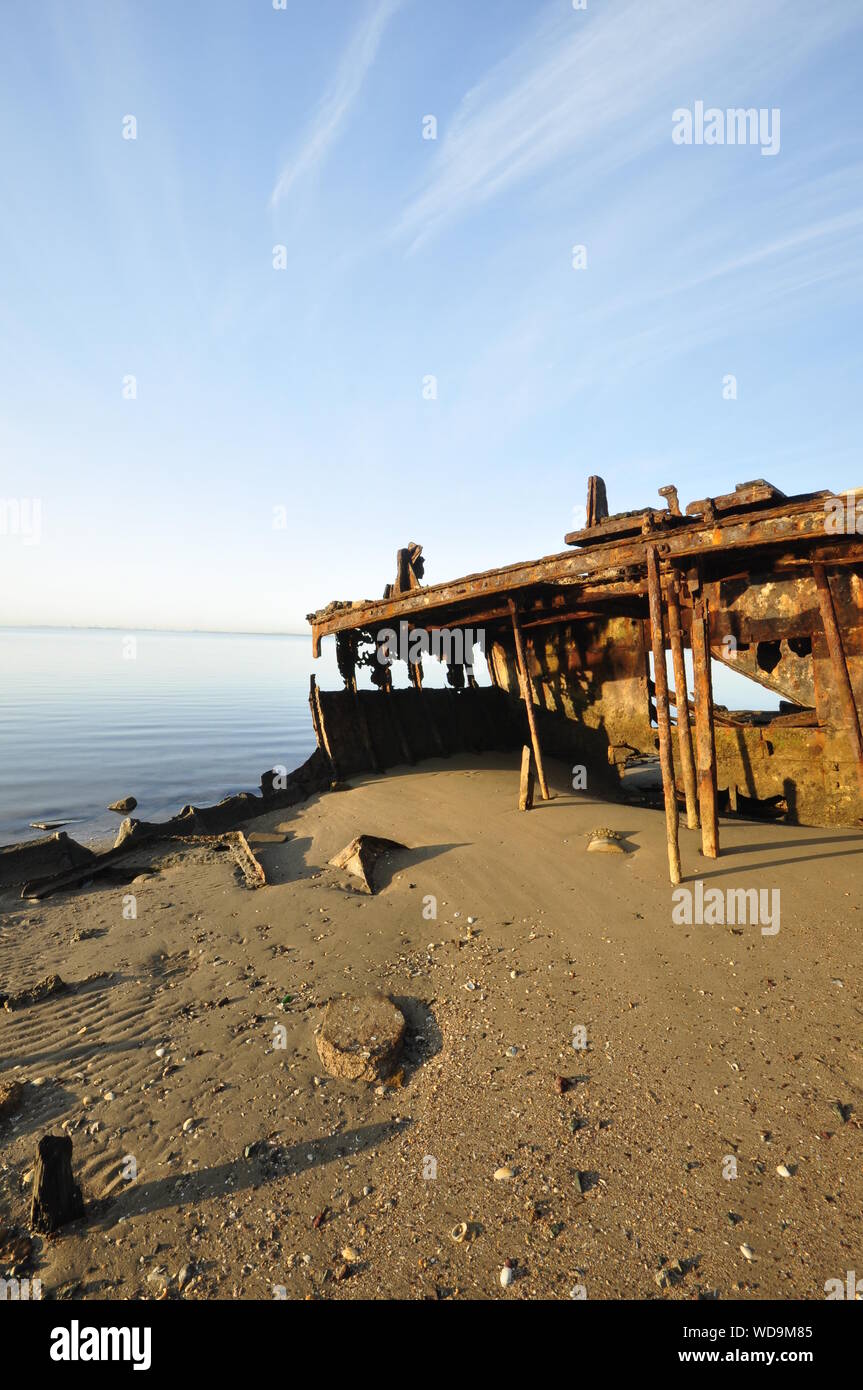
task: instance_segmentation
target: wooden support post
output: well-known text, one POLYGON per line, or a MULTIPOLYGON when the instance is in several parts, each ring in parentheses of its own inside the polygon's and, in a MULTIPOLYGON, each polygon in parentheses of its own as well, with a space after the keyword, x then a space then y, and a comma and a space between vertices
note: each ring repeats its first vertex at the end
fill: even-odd
POLYGON ((49 1234, 84 1215, 84 1206, 80 1187, 75 1183, 72 1168, 73 1141, 67 1136, 44 1135, 38 1142, 36 1162, 34 1166, 30 1221, 32 1229, 49 1234))
POLYGON ((522 753, 519 798, 519 810, 524 811, 532 809, 534 798, 534 773, 532 763, 532 751, 530 745, 524 745, 522 753))
POLYGON ((860 717, 848 670, 841 633, 838 623, 828 577, 823 564, 815 562, 813 569, 818 595, 822 622, 828 647, 836 690, 855 762, 859 784, 863 792, 863 736, 861 732, 860 717))
POLYGON ((656 547, 650 545, 647 549, 647 581, 654 666, 654 678, 660 757, 665 805, 669 874, 672 885, 680 884, 681 872, 678 836, 679 822, 672 751, 667 674, 662 618, 662 598, 656 547))
POLYGON ((532 746, 536 768, 542 796, 544 800, 549 800, 550 796, 545 775, 535 716, 532 681, 528 672, 523 639, 519 623, 515 601, 510 596, 508 603, 512 621, 522 696, 525 702, 532 746))
POLYGON ((719 852, 717 801, 716 755, 713 716, 713 704, 708 621, 705 601, 700 597, 694 605, 691 634, 694 674, 694 695, 697 773, 700 816, 702 831, 702 852, 707 857, 717 859, 719 852))
POLYGON ((338 669, 344 681, 346 690, 356 694, 357 688, 356 668, 358 647, 357 634, 352 632, 337 632, 336 637, 336 652, 338 669))
POLYGON ((416 660, 408 660, 407 665, 409 682, 414 689, 418 691, 422 691, 423 685, 423 671, 421 655, 417 653, 416 660))
POLYGON ((677 714, 678 745, 686 800, 688 829, 698 829, 696 779, 682 638, 678 590, 676 576, 671 575, 667 589, 667 601, 670 649, 672 653, 677 714))

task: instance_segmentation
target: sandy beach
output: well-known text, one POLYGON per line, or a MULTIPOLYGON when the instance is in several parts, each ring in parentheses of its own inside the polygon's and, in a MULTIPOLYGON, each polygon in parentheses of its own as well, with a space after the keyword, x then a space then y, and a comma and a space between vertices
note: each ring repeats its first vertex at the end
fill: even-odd
POLYGON ((49 1298, 168 1299, 377 1298, 824 1299, 826 1282, 854 1269, 863 1234, 861 1154, 861 832, 722 820, 722 860, 703 860, 698 832, 680 830, 685 885, 781 890, 781 928, 674 923, 662 812, 572 793, 564 765, 548 763, 554 799, 519 813, 517 756, 457 757, 350 779, 350 786, 258 818, 245 831, 287 834, 285 842, 254 845, 269 882, 253 891, 240 882, 231 857, 212 840, 143 845, 127 872, 39 902, 0 899, 0 990, 13 996, 56 972, 69 990, 0 1012, 0 1083, 25 1083, 0 1125, 0 1228, 26 1234, 36 1141, 46 1132, 70 1134, 86 1217, 52 1237, 35 1236, 24 1266, 49 1298), (372 991, 391 996, 408 1020, 404 1062, 389 1085, 326 1076, 314 1034, 329 999, 372 991), (405 844, 379 862, 374 897, 328 861, 360 832, 405 844), (623 854, 588 854, 589 832, 604 825, 622 835, 623 854), (514 1276, 506 1289, 498 1278, 507 1260, 514 1276))

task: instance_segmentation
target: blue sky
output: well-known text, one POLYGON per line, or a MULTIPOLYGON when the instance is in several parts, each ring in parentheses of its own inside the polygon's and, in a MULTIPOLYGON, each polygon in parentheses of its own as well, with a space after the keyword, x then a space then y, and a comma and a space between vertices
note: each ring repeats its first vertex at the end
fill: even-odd
POLYGON ((0 622, 304 631, 304 614, 334 598, 379 596, 409 538, 424 543, 428 582, 562 549, 593 471, 606 477, 612 511, 658 501, 656 488, 673 481, 685 502, 763 475, 787 491, 863 485, 860 303, 863 290, 863 11, 858 3, 591 1, 580 11, 568 0, 285 0, 84 3, 45 2, 0 10, 0 500, 7 499, 5 534, 0 534, 0 622), (779 109, 781 146, 772 157, 756 146, 674 144, 672 112, 695 105, 779 109), (40 503, 38 538, 9 524, 8 499, 40 503), (573 269, 572 246, 586 246, 587 268, 573 269), (427 115, 437 118, 437 140, 422 139, 427 115), (737 377, 737 399, 723 398, 726 375, 737 377), (285 246, 285 270, 273 269, 273 246, 285 246), (437 377, 437 399, 423 399, 426 377, 437 377), (137 139, 122 138, 127 115, 137 120, 137 139), (125 377, 136 377, 136 399, 123 398, 125 377))

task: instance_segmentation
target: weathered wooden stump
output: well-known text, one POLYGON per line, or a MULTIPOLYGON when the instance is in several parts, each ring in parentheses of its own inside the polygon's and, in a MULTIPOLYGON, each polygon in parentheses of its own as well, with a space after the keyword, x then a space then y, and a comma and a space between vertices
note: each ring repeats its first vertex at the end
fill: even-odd
POLYGON ((30 1224, 33 1230, 50 1233, 83 1216, 84 1206, 80 1187, 75 1183, 72 1171, 72 1140, 67 1136, 45 1135, 39 1140, 34 1174, 30 1224))
POLYGON ((331 1076, 372 1082, 383 1080, 393 1072, 401 1052, 406 1025, 404 1016, 391 999, 381 993, 333 1000, 327 1005, 317 1039, 317 1047, 321 1062, 331 1076))
POLYGON ((524 745, 522 754, 519 796, 519 810, 524 811, 532 809, 534 801, 534 777, 532 751, 530 745, 524 745))

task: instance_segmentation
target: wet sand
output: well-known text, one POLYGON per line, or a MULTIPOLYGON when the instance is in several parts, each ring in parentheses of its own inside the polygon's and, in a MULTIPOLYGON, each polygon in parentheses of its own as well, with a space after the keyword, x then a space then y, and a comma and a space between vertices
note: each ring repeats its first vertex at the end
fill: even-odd
POLYGON ((517 757, 442 760, 368 779, 250 823, 249 833, 288 825, 290 840, 258 848, 270 884, 252 892, 238 881, 230 856, 205 843, 141 848, 138 881, 102 883, 35 904, 0 898, 0 989, 18 992, 55 971, 77 989, 0 1016, 0 1081, 27 1081, 20 1108, 0 1122, 0 1224, 26 1231, 35 1144, 43 1133, 70 1133, 88 1216, 53 1239, 36 1238, 30 1271, 50 1298, 568 1298, 582 1289, 588 1298, 823 1298, 825 1282, 860 1266, 863 1226, 860 1125, 862 1076, 860 983, 863 834, 722 820, 720 861, 702 859, 699 833, 680 828, 684 877, 708 887, 780 889, 781 930, 766 936, 758 925, 675 925, 661 813, 569 792, 565 767, 550 765, 555 799, 519 814, 517 757), (338 994, 381 989, 399 1001, 410 1024, 402 1085, 383 1087, 325 1077, 314 1042, 323 1004, 338 994), (381 861, 376 897, 327 862, 359 832, 387 837, 410 847, 381 861), (598 825, 624 834, 626 854, 587 854, 588 833, 598 825), (505 1290, 498 1277, 507 1259, 516 1276, 505 1290), (471 1226, 463 1244, 449 1236, 459 1221, 471 1226))

